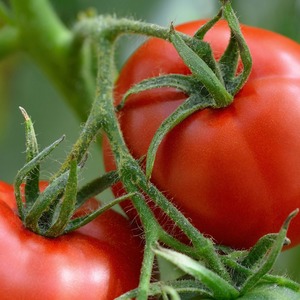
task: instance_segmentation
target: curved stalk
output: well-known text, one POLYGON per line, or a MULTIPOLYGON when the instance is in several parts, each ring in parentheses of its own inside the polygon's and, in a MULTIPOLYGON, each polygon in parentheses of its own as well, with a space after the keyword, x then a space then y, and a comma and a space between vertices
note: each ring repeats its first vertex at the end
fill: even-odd
MULTIPOLYGON (((116 23, 116 29, 111 23, 109 27, 102 25, 102 29, 94 30, 95 26, 89 27, 93 32, 98 42, 99 64, 97 82, 96 98, 94 102, 88 119, 68 159, 58 174, 69 168, 70 158, 75 157, 78 162, 83 158, 90 144, 100 129, 101 129, 107 134, 118 168, 120 178, 124 185, 128 193, 139 192, 140 188, 159 206, 166 212, 191 240, 194 245, 197 249, 199 256, 203 256, 210 268, 223 277, 229 279, 227 272, 220 261, 211 241, 204 238, 178 210, 163 196, 159 190, 149 183, 145 175, 141 169, 137 161, 131 156, 123 138, 115 112, 113 101, 114 43, 118 35, 120 28, 119 23, 116 23)), ((133 196, 132 200, 138 212, 144 227, 147 240, 147 233, 153 231, 153 218, 149 220, 149 208, 140 196, 133 196)), ((136 29, 137 22, 129 22, 126 27, 122 19, 122 32, 136 29)), ((152 34, 153 26, 143 24, 138 32, 152 34)), ((155 34, 167 38, 169 30, 160 28, 155 34)), ((143 285, 142 293, 146 289, 143 285)), ((148 275, 143 273, 142 276, 148 275)), ((97 22, 99 26, 99 18, 97 22)))

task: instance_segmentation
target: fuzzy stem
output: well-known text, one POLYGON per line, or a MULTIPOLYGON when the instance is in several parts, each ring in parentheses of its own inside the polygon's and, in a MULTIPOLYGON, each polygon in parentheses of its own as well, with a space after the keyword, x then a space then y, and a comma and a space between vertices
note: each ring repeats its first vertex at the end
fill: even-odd
MULTIPOLYGON (((83 159, 90 144, 101 128, 106 133, 111 145, 117 166, 120 178, 128 193, 132 193, 139 192, 139 187, 147 194, 169 215, 191 240, 199 252, 199 257, 202 253, 207 264, 213 270, 224 277, 230 279, 215 251, 211 241, 204 238, 176 208, 152 185, 148 181, 138 163, 131 155, 126 145, 115 113, 115 109, 113 103, 114 67, 114 49, 115 41, 120 33, 128 32, 132 32, 158 36, 166 39, 169 35, 169 30, 160 27, 137 22, 111 19, 106 24, 102 18, 98 19, 94 23, 90 21, 85 23, 83 27, 78 29, 80 34, 88 34, 89 29, 98 43, 98 71, 96 96, 88 119, 82 131, 67 160, 59 172, 56 176, 62 173, 69 168, 70 158, 76 158, 78 163, 83 159)), ((147 260, 153 260, 148 247, 160 238, 157 233, 154 237, 150 232, 156 232, 159 227, 144 199, 140 195, 136 195, 131 198, 134 205, 137 210, 145 231, 146 239, 146 254, 147 260)), ((144 261, 141 277, 139 299, 147 299, 144 297, 149 285, 149 274, 150 270, 149 263, 144 261)))
MULTIPOLYGON (((107 135, 111 145, 120 174, 120 178, 128 192, 136 192, 139 187, 152 198, 154 202, 164 210, 176 223, 192 241, 197 248, 206 258, 208 264, 219 274, 223 274, 226 278, 226 272, 216 254, 213 245, 210 240, 204 238, 199 233, 175 207, 161 194, 159 190, 149 183, 145 175, 141 169, 137 161, 131 156, 123 138, 115 112, 112 100, 113 98, 113 76, 114 66, 113 61, 114 47, 114 43, 119 33, 136 31, 136 33, 153 34, 153 28, 158 26, 148 25, 144 23, 138 26, 140 23, 129 20, 127 24, 124 20, 110 19, 107 25, 102 18, 96 20, 97 24, 102 26, 102 31, 99 29, 95 31, 95 25, 88 24, 89 30, 93 29, 98 39, 99 51, 99 71, 97 81, 96 99, 93 105, 90 115, 79 139, 72 151, 71 157, 77 157, 79 162, 84 155, 90 143, 101 127, 107 135), (131 186, 133 181, 136 186, 131 186)), ((143 214, 144 207, 141 204, 140 198, 133 197, 132 201, 140 214, 143 214)), ((170 30, 159 27, 155 31, 156 36, 167 38, 170 30)), ((68 166, 68 160, 61 170, 64 171, 68 166)), ((142 216, 139 217, 147 224, 147 217, 143 220, 142 216)))

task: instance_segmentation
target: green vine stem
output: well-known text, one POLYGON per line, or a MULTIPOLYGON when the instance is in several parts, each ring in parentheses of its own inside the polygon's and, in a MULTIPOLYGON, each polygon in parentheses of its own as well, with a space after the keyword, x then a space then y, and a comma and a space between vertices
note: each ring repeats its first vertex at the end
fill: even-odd
MULTIPOLYGON (((120 34, 129 33, 144 34, 154 36, 165 39, 169 38, 170 33, 169 29, 125 19, 118 20, 113 18, 105 18, 101 17, 95 20, 89 20, 82 23, 76 28, 78 34, 83 36, 92 34, 98 44, 98 71, 96 97, 88 119, 68 159, 56 176, 58 176, 66 171, 69 167, 71 157, 76 158, 79 163, 85 155, 90 144, 101 128, 106 133, 110 142, 118 168, 120 178, 129 194, 141 190, 146 194, 150 196, 153 201, 167 213, 190 239, 197 250, 198 256, 204 258, 209 268, 224 278, 230 280, 229 275, 221 262, 219 257, 214 249, 213 243, 208 239, 204 238, 190 223, 161 193, 155 186, 150 183, 138 163, 131 155, 124 141, 115 112, 115 108, 113 104, 113 77, 115 68, 114 63, 114 48, 116 39, 120 34)), ((153 215, 141 195, 136 195, 131 198, 142 221, 145 231, 145 236, 146 242, 144 260, 141 275, 139 295, 138 299, 146 299, 154 255, 152 248, 154 244, 159 240, 159 236, 154 228, 159 226, 154 220, 153 215)), ((190 37, 181 35, 185 41, 190 41, 190 37)))
MULTIPOLYGON (((81 121, 85 121, 87 117, 94 94, 95 87, 95 83, 92 79, 91 73, 88 62, 90 59, 86 44, 74 37, 71 31, 67 29, 55 13, 48 0, 11 0, 12 14, 15 21, 13 29, 10 33, 11 49, 18 42, 18 47, 29 55, 41 68, 47 75, 77 114, 81 121)), ((5 38, 0 35, 0 42, 5 38)))
MULTIPOLYGON (((113 103, 113 75, 114 67, 114 45, 117 38, 121 34, 132 33, 158 37, 164 39, 168 39, 170 33, 169 29, 155 25, 124 19, 107 18, 99 17, 96 21, 88 20, 88 22, 82 23, 78 28, 79 33, 84 34, 93 34, 98 43, 99 62, 97 84, 96 98, 88 119, 77 142, 74 147, 69 157, 77 157, 78 162, 82 159, 94 137, 98 133, 100 129, 104 130, 110 141, 120 173, 121 180, 128 175, 136 177, 136 179, 131 178, 131 181, 135 182, 134 189, 138 186, 148 194, 154 198, 162 197, 161 202, 165 202, 165 210, 167 211, 169 207, 169 201, 152 185, 147 180, 139 164, 131 155, 126 145, 120 130, 113 103)), ((58 174, 63 173, 68 167, 69 161, 68 159, 58 174)), ((190 41, 191 37, 181 34, 184 40, 190 41)), ((173 208, 176 215, 180 212, 173 208)), ((198 231, 194 231, 195 234, 198 238, 198 231)), ((190 223, 187 227, 187 231, 189 231, 190 223)), ((183 216, 184 223, 187 221, 183 216)))

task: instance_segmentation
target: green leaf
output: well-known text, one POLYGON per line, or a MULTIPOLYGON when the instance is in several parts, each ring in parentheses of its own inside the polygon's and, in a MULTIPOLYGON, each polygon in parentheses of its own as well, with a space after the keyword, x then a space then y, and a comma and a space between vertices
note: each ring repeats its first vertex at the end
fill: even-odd
POLYGON ((215 300, 216 299, 234 299, 240 294, 232 285, 215 273, 207 268, 196 261, 185 255, 178 252, 160 247, 153 250, 155 254, 163 258, 172 263, 177 267, 201 282, 210 290, 215 300))

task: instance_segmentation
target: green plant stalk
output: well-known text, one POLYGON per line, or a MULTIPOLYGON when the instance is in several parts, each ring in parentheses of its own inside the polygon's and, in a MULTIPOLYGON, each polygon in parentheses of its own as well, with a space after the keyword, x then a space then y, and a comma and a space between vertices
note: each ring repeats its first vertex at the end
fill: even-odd
MULTIPOLYGON (((170 34, 170 29, 158 25, 146 23, 124 18, 118 19, 112 16, 100 16, 94 19, 87 19, 78 23, 74 29, 74 41, 82 41, 93 37, 97 44, 103 43, 105 44, 99 52, 100 54, 99 60, 101 61, 99 68, 103 68, 103 62, 110 59, 110 75, 115 69, 113 58, 110 52, 114 52, 111 48, 108 54, 107 51, 114 43, 119 36, 127 34, 133 34, 161 38, 159 39, 169 40, 170 34), (102 37, 101 41, 97 38, 100 36, 102 37)), ((78 162, 82 160, 86 153, 91 143, 99 132, 101 128, 104 128, 107 114, 105 106, 102 108, 99 104, 94 101, 89 117, 82 131, 78 140, 75 144, 69 156, 56 176, 64 172, 69 166, 72 157, 76 157, 78 162), (99 114, 98 110, 102 109, 102 114, 99 114)), ((109 84, 108 80, 107 73, 97 80, 96 98, 100 97, 111 98, 105 100, 110 102, 112 95, 112 85, 110 91, 105 91, 105 96, 102 90, 99 90, 99 83, 103 86, 109 84)), ((187 44, 192 43, 192 37, 182 33, 177 33, 187 44)), ((121 149, 124 146, 120 144, 121 149)))
MULTIPOLYGON (((75 157, 79 163, 83 159, 88 148, 97 133, 102 129, 107 135, 113 151, 118 169, 120 178, 124 185, 128 193, 139 192, 140 188, 159 206, 166 212, 192 241, 200 256, 202 255, 206 261, 207 265, 218 274, 229 280, 229 276, 222 264, 210 240, 204 238, 189 222, 148 180, 140 167, 138 162, 131 156, 123 138, 115 112, 113 101, 114 47, 115 41, 119 33, 123 33, 127 31, 131 32, 135 30, 139 33, 151 35, 154 27, 143 23, 140 27, 138 22, 129 21, 127 25, 123 20, 119 22, 124 26, 121 27, 117 20, 113 19, 113 24, 107 24, 99 23, 99 18, 96 24, 89 23, 89 29, 83 28, 85 32, 91 30, 98 43, 99 63, 97 82, 96 98, 88 119, 68 159, 60 171, 56 176, 68 169, 71 157, 75 157), (96 26, 102 25, 102 29, 96 26)), ((132 200, 138 212, 145 230, 146 245, 152 245, 160 237, 150 235, 158 225, 143 198, 139 196, 133 196, 132 200)), ((146 261, 152 261, 152 252, 146 250, 140 284, 140 299, 145 299, 149 284, 149 265, 146 261)), ((159 28, 161 30, 155 31, 157 36, 167 38, 170 30, 159 28)))
MULTIPOLYGON (((104 73, 101 78, 98 76, 96 84, 96 99, 102 97, 102 102, 111 102, 113 98, 112 99, 113 77, 108 79, 108 74, 114 74, 115 67, 113 57, 114 48, 112 48, 114 43, 119 36, 123 34, 137 34, 157 37, 166 40, 169 38, 169 29, 157 25, 126 19, 117 19, 111 16, 100 16, 95 19, 87 19, 78 23, 74 30, 74 41, 82 41, 88 39, 93 38, 101 49, 99 49, 99 54, 98 61, 100 61, 99 68, 103 68, 105 62, 109 61, 109 66, 106 67, 108 73, 104 73), (102 87, 109 86, 110 90, 106 91, 99 89, 99 85, 102 87), (101 34, 101 40, 98 38, 101 34), (99 45, 104 42, 104 45, 99 45)), ((82 160, 95 137, 104 126, 107 118, 106 108, 101 106, 98 101, 94 101, 88 118, 81 132, 79 137, 67 159, 60 170, 56 175, 57 176, 65 171, 69 166, 72 157, 76 157, 78 162, 82 160), (98 110, 102 110, 100 115, 98 110)), ((185 41, 190 41, 191 37, 184 34, 180 34, 185 41)), ((119 140, 121 150, 125 143, 119 140)), ((114 122, 111 126, 115 126, 114 122)))
MULTIPOLYGON (((86 124, 90 125, 84 127, 83 133, 78 140, 84 143, 93 139, 98 130, 102 127, 106 132, 110 132, 112 137, 118 150, 116 152, 119 162, 125 162, 127 161, 122 159, 127 148, 121 134, 121 132, 116 118, 112 101, 113 97, 114 51, 114 43, 109 40, 110 39, 100 37, 98 40, 99 65, 97 81, 96 99, 86 124)), ((154 230, 158 225, 143 198, 139 195, 133 195, 132 199, 135 203, 141 219, 143 221, 144 227, 150 229, 145 235, 146 242, 139 286, 140 288, 138 299, 147 299, 147 297, 154 259, 154 254, 152 251, 152 244, 158 240, 158 230, 154 230)), ((131 178, 128 182, 128 193, 134 192, 138 192, 131 178)), ((74 157, 79 157, 79 162, 82 158, 82 153, 75 148, 74 157)), ((130 168, 119 168, 130 176, 132 175, 127 173, 130 168)))
MULTIPOLYGON (((113 56, 114 58, 114 43, 116 39, 120 34, 131 33, 155 36, 164 39, 168 39, 169 35, 169 29, 155 25, 124 19, 117 20, 111 17, 106 18, 100 17, 93 21, 91 20, 86 21, 77 28, 78 34, 85 35, 89 35, 93 33, 99 45, 99 72, 97 80, 97 84, 96 99, 94 103, 89 117, 82 132, 69 157, 77 157, 79 162, 84 156, 90 144, 100 129, 105 131, 110 141, 115 156, 116 162, 121 173, 121 179, 126 181, 126 176, 129 172, 131 176, 130 181, 134 181, 138 185, 148 194, 156 199, 160 194, 162 198, 161 202, 165 202, 165 210, 169 210, 169 201, 152 185, 147 180, 137 161, 131 156, 123 138, 115 113, 115 109, 112 102, 113 96, 113 76, 108 75, 113 75, 114 67, 113 56)), ((68 167, 70 159, 69 158, 60 171, 60 173, 65 171, 68 167)), ((199 237, 198 231, 194 229, 194 237, 199 237)), ((190 36, 182 35, 183 39, 190 40, 190 36)), ((180 212, 174 208, 174 216, 180 212)), ((182 224, 188 221, 182 216, 182 224)), ((190 229, 191 225, 189 223, 186 227, 190 229)))
POLYGON ((94 93, 94 82, 91 78, 90 74, 90 70, 86 70, 87 66, 86 61, 90 59, 87 50, 86 52, 82 40, 75 39, 71 31, 65 27, 55 13, 47 0, 11 0, 11 3, 15 20, 15 26, 18 31, 20 44, 22 48, 40 67, 47 75, 66 100, 75 111, 79 117, 81 121, 85 121, 90 108, 94 93))

